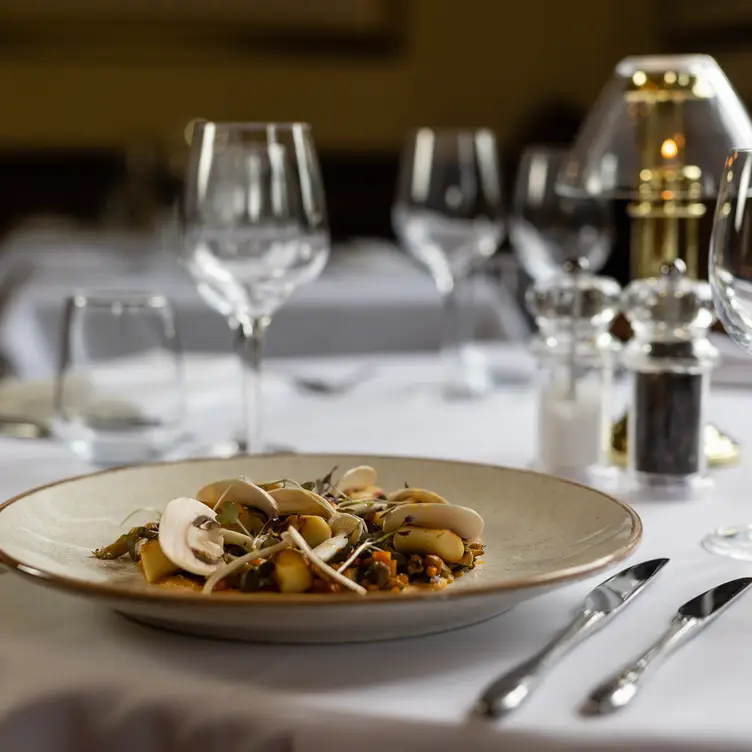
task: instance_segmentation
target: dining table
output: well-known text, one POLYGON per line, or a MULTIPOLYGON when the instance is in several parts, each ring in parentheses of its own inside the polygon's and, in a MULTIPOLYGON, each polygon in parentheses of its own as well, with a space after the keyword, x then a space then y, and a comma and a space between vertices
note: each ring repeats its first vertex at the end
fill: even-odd
MULTIPOLYGON (((562 659, 523 708, 498 722, 477 718, 470 711, 488 682, 538 650, 570 621, 589 589, 626 563, 534 598, 485 623, 441 634, 380 642, 304 645, 251 644, 188 637, 139 625, 89 600, 33 583, 6 570, 0 577, 0 749, 4 752, 256 752, 489 750, 540 752, 646 752, 742 752, 752 745, 752 726, 747 681, 752 681, 752 596, 745 596, 656 672, 630 707, 604 718, 584 717, 579 711, 589 692, 658 638, 683 602, 725 580, 752 575, 752 563, 712 555, 700 546, 703 536, 719 527, 752 521, 752 391, 738 380, 729 385, 719 382, 712 391, 709 418, 741 442, 741 460, 737 465, 713 470, 706 484, 676 493, 640 490, 618 470, 610 492, 633 506, 643 521, 643 540, 628 562, 668 556, 671 561, 646 592, 611 623, 562 659)), ((264 390, 264 422, 269 441, 290 445, 295 451, 422 456, 529 468, 535 465, 535 365, 523 344, 486 345, 485 354, 508 378, 483 397, 462 400, 445 398, 434 352, 269 359, 264 390), (347 390, 329 394, 300 390, 291 376, 306 373, 341 375, 371 364, 371 376, 347 390)), ((187 426, 197 446, 227 437, 235 426, 234 390, 216 387, 237 374, 229 356, 194 352, 186 356, 187 426)), ((0 438, 0 497, 10 498, 36 486, 97 470, 52 439, 30 440, 0 438)), ((0 384, 0 410, 31 388, 43 419, 50 382, 0 384)), ((621 377, 616 392, 627 401, 628 382, 621 377)), ((128 367, 146 372, 148 364, 134 359, 128 367)), ((187 445, 165 462, 191 455, 187 445)))
MULTIPOLYGON (((171 302, 182 347, 188 351, 227 353, 233 349, 233 336, 225 318, 210 308, 197 292, 197 285, 181 263, 174 243, 164 227, 162 233, 83 228, 67 222, 51 221, 19 227, 0 241, 0 353, 14 373, 31 379, 51 375, 57 364, 65 299, 74 292, 119 295, 146 292, 163 295, 171 302)), ((353 238, 334 243, 328 264, 320 278, 297 289, 274 317, 266 338, 265 349, 269 356, 298 356, 430 351, 439 347, 443 337, 442 299, 431 277, 393 243, 383 238, 353 238)), ((509 254, 501 254, 471 277, 463 292, 464 330, 480 340, 521 340, 529 334, 529 324, 515 298, 517 265, 509 254)), ((96 359, 138 350, 142 343, 123 339, 113 342, 106 330, 99 337, 94 323, 87 339, 88 354, 96 359)))

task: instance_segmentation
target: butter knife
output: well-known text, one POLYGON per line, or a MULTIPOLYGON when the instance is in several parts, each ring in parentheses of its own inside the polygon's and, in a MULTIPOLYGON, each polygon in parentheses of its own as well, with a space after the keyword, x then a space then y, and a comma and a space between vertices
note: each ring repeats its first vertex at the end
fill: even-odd
POLYGON ((473 710, 474 715, 490 718, 500 718, 518 708, 531 694, 554 663, 587 637, 600 629, 643 589, 668 562, 668 558, 659 558, 634 565, 622 571, 600 584, 586 596, 582 610, 566 629, 534 656, 516 667, 489 685, 481 695, 473 710))
POLYGON ((584 715, 603 715, 620 709, 633 700, 646 676, 650 673, 666 658, 700 632, 726 608, 752 585, 752 577, 746 577, 724 583, 690 600, 679 608, 668 629, 661 638, 633 663, 594 690, 581 710, 584 715))

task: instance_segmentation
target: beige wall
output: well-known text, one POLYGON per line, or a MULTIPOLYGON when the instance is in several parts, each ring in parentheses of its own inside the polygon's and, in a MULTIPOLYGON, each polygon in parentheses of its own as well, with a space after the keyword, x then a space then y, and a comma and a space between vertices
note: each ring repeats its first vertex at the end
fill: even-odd
POLYGON ((592 102, 616 61, 627 53, 650 51, 650 35, 645 33, 650 0, 417 0, 406 0, 408 36, 404 51, 392 59, 291 57, 258 52, 234 61, 169 64, 42 62, 0 59, 0 91, 4 92, 0 132, 0 145, 119 145, 137 136, 166 138, 190 118, 312 120, 319 145, 360 149, 392 148, 400 143, 405 129, 418 124, 489 124, 508 135, 533 104, 553 95, 569 95, 584 106, 592 102))

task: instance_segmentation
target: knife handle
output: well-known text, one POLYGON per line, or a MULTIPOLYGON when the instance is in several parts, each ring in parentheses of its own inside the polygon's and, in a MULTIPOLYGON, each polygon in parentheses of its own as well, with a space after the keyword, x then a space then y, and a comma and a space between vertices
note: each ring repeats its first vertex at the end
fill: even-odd
POLYGON ((634 662, 622 670, 618 674, 597 687, 590 695, 582 709, 584 715, 603 715, 614 712, 625 706, 634 699, 648 674, 677 649, 688 642, 704 626, 704 622, 695 618, 678 616, 674 619, 665 634, 634 662))
POLYGON ((476 715, 493 718, 499 718, 518 708, 536 688, 552 664, 576 645, 586 636, 599 627, 605 616, 604 612, 590 611, 582 611, 572 623, 538 653, 531 658, 523 662, 490 684, 481 695, 474 709, 476 715))

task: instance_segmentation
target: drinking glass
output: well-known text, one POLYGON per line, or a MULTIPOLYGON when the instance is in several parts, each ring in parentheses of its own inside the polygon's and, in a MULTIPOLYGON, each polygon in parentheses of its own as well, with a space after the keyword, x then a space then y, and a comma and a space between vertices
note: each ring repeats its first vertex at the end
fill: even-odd
POLYGON ((182 212, 183 248, 186 265, 202 288, 204 297, 211 294, 216 308, 236 324, 243 339, 245 448, 248 453, 264 452, 261 418, 260 381, 263 339, 273 315, 299 286, 316 278, 324 268, 329 254, 329 237, 323 185, 310 127, 304 123, 276 124, 202 122, 196 125, 192 135, 182 212))
MULTIPOLYGON (((185 268, 195 281, 198 294, 206 304, 227 319, 232 333, 236 352, 239 356, 238 364, 242 365, 245 342, 240 324, 235 318, 227 299, 217 291, 210 280, 203 280, 200 270, 192 266, 190 257, 181 255, 180 256, 185 268)), ((162 224, 160 249, 173 255, 183 247, 182 226, 180 220, 180 207, 177 202, 166 215, 162 224)), ((199 446, 195 449, 202 455, 225 457, 245 453, 247 449, 245 438, 245 421, 239 420, 232 438, 205 446, 199 446)), ((241 392, 241 405, 245 404, 245 388, 241 392)), ((242 386, 242 380, 237 383, 242 386)))
POLYGON ((392 217, 394 230, 400 242, 416 260, 428 270, 442 296, 445 316, 443 354, 446 366, 445 391, 452 396, 473 396, 486 391, 487 377, 477 369, 467 347, 462 316, 461 295, 470 274, 479 261, 491 257, 502 239, 504 229, 499 161, 495 135, 489 129, 449 129, 421 128, 410 136, 403 153, 392 217))
MULTIPOLYGON (((728 335, 745 351, 752 353, 752 200, 752 149, 737 149, 730 153, 725 164, 714 215, 709 258, 709 276, 716 312, 728 335)), ((752 524, 716 530, 703 540, 703 546, 712 553, 752 562, 752 524)))
POLYGON ((532 146, 524 152, 518 169, 510 221, 510 237, 519 262, 529 277, 535 282, 544 282, 562 270, 565 261, 577 258, 588 259, 590 271, 597 272, 602 268, 610 255, 612 239, 612 227, 609 204, 592 196, 566 197, 558 194, 555 189, 558 173, 567 161, 568 151, 560 147, 532 146))
POLYGON ((185 406, 182 360, 172 307, 166 298, 158 294, 93 292, 75 294, 65 301, 59 365, 56 379, 53 426, 53 433, 79 456, 94 463, 108 465, 156 460, 175 446, 182 437, 185 406), (129 365, 123 358, 134 359, 129 365))

